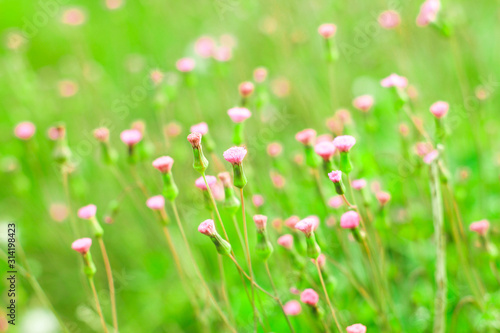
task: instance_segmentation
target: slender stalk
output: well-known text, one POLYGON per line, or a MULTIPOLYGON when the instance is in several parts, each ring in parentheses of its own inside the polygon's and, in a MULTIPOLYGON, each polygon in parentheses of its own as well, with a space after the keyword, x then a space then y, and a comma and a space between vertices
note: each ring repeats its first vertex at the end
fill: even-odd
MULTIPOLYGON (((248 234, 248 230, 246 222, 246 218, 245 209, 244 199, 243 188, 240 188, 240 196, 242 212, 242 216, 244 229, 244 236, 246 248, 247 256, 247 262, 250 275, 251 279, 251 294, 253 301, 255 301, 255 297, 254 284, 253 282, 254 278, 251 261, 251 256, 249 248, 248 234)), ((255 331, 257 326, 256 322, 257 318, 257 313, 255 305, 253 306, 254 318, 254 327, 255 331)))
POLYGON ((221 294, 222 298, 226 305, 228 311, 231 316, 231 306, 227 293, 227 288, 225 278, 224 268, 222 258, 219 254, 217 257, 218 261, 219 271, 221 281, 221 294))
POLYGON ((197 264, 190 247, 182 225, 177 207, 175 201, 171 201, 172 206, 175 218, 180 231, 184 242, 194 266, 196 274, 202 283, 206 291, 209 298, 213 304, 216 310, 219 314, 225 323, 232 332, 237 332, 232 326, 220 308, 210 290, 197 264))
POLYGON ((289 318, 284 310, 284 307, 282 302, 280 298, 276 287, 273 280, 272 275, 270 271, 269 266, 267 261, 264 262, 266 270, 268 276, 275 295, 276 299, 279 304, 291 332, 295 332, 295 331, 291 323, 289 318))
POLYGON ((210 187, 206 179, 206 176, 204 172, 202 175, 208 192, 217 216, 222 228, 224 234, 227 241, 230 242, 226 231, 220 214, 216 203, 212 192, 210 187))
POLYGON ((255 286, 264 293, 273 299, 276 300, 276 297, 269 292, 264 289, 251 278, 241 267, 237 261, 233 256, 230 256, 231 259, 235 264, 238 270, 250 281, 252 281, 255 286))
POLYGON ((101 322, 103 329, 104 332, 107 333, 108 331, 103 314, 101 308, 97 293, 94 282, 93 278, 89 278, 88 280, 92 290, 96 305, 96 308, 98 313, 100 317, 101 322))
POLYGON ((446 264, 446 254, 444 234, 443 205, 439 180, 439 172, 437 163, 435 162, 431 164, 430 169, 431 176, 430 183, 432 206, 434 229, 434 236, 436 247, 436 266, 435 277, 437 288, 435 298, 434 313, 435 319, 434 317, 433 333, 441 333, 445 332, 446 322, 445 323, 446 307, 446 295, 447 287, 446 264))
POLYGON ((66 170, 65 171, 65 166, 62 166, 62 171, 61 169, 63 186, 64 190, 70 218, 70 225, 73 237, 73 238, 77 238, 78 232, 76 224, 76 222, 71 205, 71 199, 68 180, 68 174, 66 170))
POLYGON ((111 267, 105 246, 103 239, 100 236, 98 239, 103 258, 104 263, 106 271, 108 281, 110 296, 113 325, 115 333, 119 332, 118 331, 118 324, 116 307, 116 303, 115 290, 112 272, 111 267))
POLYGON ((320 280, 325 296, 326 299, 333 318, 337 327, 339 333, 343 332, 342 328, 337 318, 335 311, 331 302, 325 285, 320 266, 319 265, 318 260, 314 260, 318 273, 320 280))

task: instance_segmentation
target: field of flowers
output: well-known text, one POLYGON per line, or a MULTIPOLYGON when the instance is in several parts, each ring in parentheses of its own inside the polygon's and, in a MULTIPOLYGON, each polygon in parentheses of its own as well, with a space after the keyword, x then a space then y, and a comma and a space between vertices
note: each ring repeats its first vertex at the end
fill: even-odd
POLYGON ((371 1, 275 1, 220 0, 189 2, 102 0, 94 2, 51 0, 10 2, 0 0, 0 234, 1 284, 0 332, 43 333, 136 332, 369 332, 500 332, 500 178, 499 59, 500 1, 381 0, 371 1))

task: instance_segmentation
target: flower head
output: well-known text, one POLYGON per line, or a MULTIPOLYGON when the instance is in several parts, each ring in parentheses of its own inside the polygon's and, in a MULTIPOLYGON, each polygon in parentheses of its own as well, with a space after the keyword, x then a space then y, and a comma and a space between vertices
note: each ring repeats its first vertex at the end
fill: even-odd
POLYGON ((291 316, 296 316, 300 314, 302 309, 301 310, 301 306, 299 302, 295 300, 291 300, 284 304, 283 309, 286 315, 291 316))
POLYGON ((102 142, 107 142, 109 138, 109 129, 105 127, 103 127, 95 129, 93 133, 95 138, 99 141, 102 142))
POLYGON ((449 104, 446 102, 442 101, 438 101, 431 105, 430 110, 430 111, 437 119, 444 117, 447 113, 449 109, 449 104))
POLYGON ((439 155, 439 151, 437 150, 432 150, 432 151, 425 155, 423 158, 424 163, 429 164, 431 164, 439 155))
POLYGON ((192 132, 194 133, 190 133, 187 137, 187 139, 191 144, 193 148, 199 148, 200 146, 201 141, 202 137, 202 134, 197 132, 192 132))
POLYGON ((471 224, 469 227, 470 230, 479 234, 480 235, 486 235, 490 225, 489 221, 485 219, 479 221, 471 223, 471 224))
POLYGON ((215 42, 211 37, 205 36, 201 36, 203 37, 198 38, 196 42, 195 43, 195 51, 199 56, 203 58, 207 58, 211 57, 214 51, 215 47, 215 42))
POLYGON ((417 142, 414 148, 417 155, 418 155, 421 157, 423 157, 429 153, 433 150, 433 147, 431 143, 427 142, 417 142))
POLYGON ((315 145, 314 149, 316 153, 317 154, 325 160, 328 161, 334 154, 336 150, 336 148, 332 141, 322 141, 324 142, 320 142, 315 145))
POLYGON ((250 96, 254 91, 254 86, 252 82, 246 81, 240 84, 238 88, 239 90, 240 95, 245 98, 250 96))
POLYGON ((309 145, 313 144, 317 134, 315 130, 313 129, 306 129, 299 132, 295 135, 295 139, 305 145, 309 145))
MULTIPOLYGON (((207 190, 207 187, 204 180, 203 176, 202 176, 195 180, 195 186, 202 190, 207 190)), ((218 179, 214 176, 208 175, 204 178, 206 178, 206 181, 210 187, 211 189, 212 187, 212 186, 216 184, 217 180, 218 179)))
POLYGON ((148 198, 146 204, 150 209, 155 210, 159 210, 163 209, 165 204, 165 200, 163 196, 162 195, 159 195, 155 196, 148 198))
POLYGON ((19 138, 19 139, 26 140, 30 139, 35 133, 36 129, 35 125, 30 122, 26 121, 20 123, 15 126, 14 132, 15 136, 19 138))
POLYGON ((311 232, 315 230, 315 227, 317 227, 317 222, 314 218, 310 217, 306 217, 305 219, 299 221, 295 226, 296 229, 302 232, 307 236, 311 234, 311 232))
POLYGON ((342 172, 339 170, 335 171, 333 171, 329 173, 328 174, 329 179, 333 182, 335 183, 339 183, 342 179, 342 172))
POLYGON ((332 207, 332 208, 336 209, 342 206, 344 203, 342 196, 339 195, 331 197, 328 201, 328 206, 332 207))
POLYGON ((374 100, 373 96, 369 95, 363 95, 356 97, 353 101, 353 106, 359 110, 365 112, 369 111, 373 105, 374 104, 374 100))
POLYGON ((376 197, 379 202, 381 206, 384 206, 390 201, 391 197, 390 193, 381 191, 380 191, 376 193, 376 197))
POLYGON ((195 67, 195 62, 193 59, 189 58, 180 58, 176 63, 176 68, 181 72, 191 72, 195 67))
POLYGON ((353 137, 349 135, 343 135, 341 136, 337 136, 333 141, 333 143, 337 149, 341 152, 348 152, 356 143, 356 139, 353 137))
POLYGON ((341 216, 340 226, 345 229, 352 229, 358 227, 360 219, 360 217, 358 213, 354 211, 348 211, 341 216))
POLYGON ((327 23, 320 25, 318 29, 318 33, 324 38, 327 39, 332 37, 335 35, 337 28, 335 24, 327 23))
POLYGON ((289 234, 285 234, 285 235, 279 237, 277 241, 278 244, 288 250, 292 249, 293 245, 293 240, 294 242, 293 236, 289 234))
POLYGON ((80 9, 75 7, 76 8, 71 8, 64 11, 62 17, 62 23, 73 26, 77 26, 82 24, 86 21, 86 16, 84 12, 80 9))
POLYGON ((266 68, 262 67, 258 67, 260 68, 256 68, 253 73, 254 79, 257 83, 261 83, 265 81, 268 73, 266 68))
POLYGON ((243 160, 247 153, 247 152, 246 148, 242 147, 235 146, 230 148, 223 153, 223 155, 224 159, 234 165, 235 164, 241 164, 243 160))
POLYGON ((254 214, 253 219, 258 230, 259 229, 265 229, 267 223, 268 217, 264 215, 255 215, 254 214))
POLYGON ((258 194, 254 194, 252 197, 252 202, 256 208, 261 207, 264 203, 264 197, 262 195, 258 194))
POLYGON ((438 0, 427 0, 420 6, 420 11, 417 17, 416 22, 418 26, 423 27, 428 25, 431 23, 436 21, 438 13, 441 7, 440 1, 438 0))
POLYGON ((242 107, 235 107, 230 109, 229 109, 227 113, 231 119, 234 123, 240 123, 251 117, 252 114, 251 111, 246 108, 242 107))
POLYGON ((393 29, 400 25, 401 20, 398 12, 393 10, 388 10, 381 13, 378 18, 378 22, 382 28, 389 29, 393 29))
POLYGON ((268 155, 272 157, 276 157, 280 155, 283 149, 281 144, 277 142, 271 142, 267 147, 267 151, 268 155))
POLYGON ((75 240, 72 244, 72 249, 84 255, 88 252, 92 244, 92 239, 90 238, 83 238, 75 240))
POLYGON ((364 179, 356 179, 358 180, 353 180, 351 186, 352 184, 353 189, 360 190, 366 186, 367 184, 366 180, 364 179))
POLYGON ((174 161, 172 157, 168 156, 163 156, 156 159, 152 162, 152 166, 162 173, 167 173, 171 171, 174 161))
POLYGON ((386 88, 393 87, 404 88, 408 85, 408 81, 406 78, 393 73, 389 76, 381 80, 381 86, 386 88))
POLYGON ((208 133, 208 127, 207 123, 203 122, 196 124, 192 126, 191 125, 190 132, 194 132, 199 133, 202 135, 204 135, 208 133))
POLYGON ((214 226, 214 221, 210 219, 207 219, 199 225, 198 230, 201 233, 208 236, 214 236, 216 233, 215 224, 214 226))
POLYGON ((136 129, 129 129, 121 132, 120 137, 123 143, 124 142, 127 146, 132 146, 136 144, 142 140, 142 132, 136 129))
POLYGON ((306 289, 301 293, 300 298, 301 302, 312 306, 316 306, 319 300, 319 295, 314 290, 309 288, 310 289, 306 289))
POLYGON ((363 325, 358 323, 347 327, 346 328, 347 333, 366 333, 367 327, 363 325))
POLYGON ((290 217, 285 220, 285 225, 289 228, 293 230, 295 230, 296 223, 297 224, 300 220, 300 218, 299 217, 294 215, 290 217))
POLYGON ((95 205, 91 204, 88 205, 83 207, 81 207, 78 211, 78 217, 82 219, 90 219, 94 217, 95 217, 97 208, 95 205))

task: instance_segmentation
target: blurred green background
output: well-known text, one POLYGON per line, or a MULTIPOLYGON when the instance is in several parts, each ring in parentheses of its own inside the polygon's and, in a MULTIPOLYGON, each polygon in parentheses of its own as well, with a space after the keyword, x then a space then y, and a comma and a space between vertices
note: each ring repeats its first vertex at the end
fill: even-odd
MULTIPOLYGON (((190 2, 128 1, 111 11, 103 1, 0 1, 0 27, 5 41, 0 49, 0 206, 1 234, 12 221, 32 271, 71 332, 101 331, 89 288, 81 273, 80 259, 69 246, 73 240, 68 217, 56 222, 54 211, 66 205, 61 173, 51 156, 53 144, 47 137, 47 129, 63 121, 76 168, 69 178, 71 196, 70 215, 86 204, 95 203, 102 223, 112 200, 120 200, 120 208, 112 224, 104 224, 106 242, 115 277, 121 332, 192 332, 198 329, 156 219, 134 181, 126 160, 126 149, 118 134, 137 119, 146 122, 145 140, 155 149, 136 168, 151 196, 161 192, 161 176, 149 164, 157 156, 170 155, 175 159, 173 172, 180 190, 179 209, 196 256, 213 290, 219 289, 220 279, 214 246, 195 230, 200 222, 211 217, 204 209, 201 192, 193 185, 198 175, 192 168, 191 148, 185 139, 192 124, 207 121, 220 159, 231 143, 232 125, 225 111, 239 103, 237 84, 251 79, 254 68, 265 66, 270 78, 260 87, 268 98, 259 113, 252 99, 253 117, 247 121, 246 134, 249 186, 247 201, 249 216, 257 211, 251 204, 250 194, 263 194, 265 204, 257 210, 273 219, 297 216, 320 215, 326 253, 343 264, 347 259, 324 224, 327 216, 340 217, 341 210, 324 211, 306 168, 292 161, 303 148, 294 138, 295 133, 310 126, 322 134, 330 132, 324 122, 340 108, 350 109, 353 122, 346 130, 358 139, 353 151, 354 177, 379 182, 393 197, 387 214, 393 223, 389 248, 391 289, 404 332, 429 332, 432 328, 434 253, 432 239, 433 231, 427 171, 415 157, 410 143, 406 154, 401 146, 400 122, 410 125, 412 144, 418 136, 405 116, 395 113, 391 94, 378 83, 392 72, 405 76, 418 93, 411 103, 431 135, 435 123, 427 108, 438 99, 451 103, 447 120, 450 133, 445 144, 445 154, 464 225, 487 217, 492 223, 492 240, 499 242, 499 109, 499 1, 443 1, 442 15, 455 27, 453 37, 445 38, 432 28, 417 28, 415 21, 421 1, 263 1, 223 0, 190 2), (120 152, 119 172, 127 184, 126 188, 100 160, 100 149, 91 132, 102 125, 111 130, 111 145, 120 152), (196 39, 207 34, 220 44, 234 43, 231 60, 224 62, 199 58, 193 50, 196 39), (280 141, 284 148, 282 160, 286 182, 284 193, 273 188, 269 175, 271 161, 265 152, 268 142, 280 141), (336 23, 340 58, 330 72, 324 58, 323 42, 316 30, 324 22, 336 23), (174 63, 185 55, 196 58, 196 87, 186 87, 174 63), (396 9, 402 17, 401 27, 386 31, 377 24, 377 16, 385 9, 396 9), (16 123, 29 119, 38 127, 35 137, 27 144, 12 135, 16 123), (76 6, 85 12, 85 23, 74 27, 61 23, 63 11, 76 6), (351 107, 353 97, 371 93, 377 101, 367 116, 351 107), (165 73, 169 93, 163 96, 150 81, 150 72, 156 69, 165 73), (29 36, 17 51, 6 47, 11 33, 22 30, 29 36), (77 84, 76 94, 62 98, 60 89, 63 79, 77 84), (163 137, 163 127, 174 122, 182 127, 179 135, 163 137), (478 86, 488 93, 487 99, 477 99, 478 86), (158 104, 158 96, 168 97, 168 103, 158 104), (199 107, 203 120, 196 115, 199 107)), ((476 238, 469 234, 474 265, 490 294, 486 311, 469 306, 458 314, 456 333, 500 329, 498 288, 485 259, 474 246, 476 238)), ((26 280, 18 275, 18 324, 7 332, 57 332, 57 323, 43 307, 26 280)), ((377 332, 376 315, 334 266, 329 267, 338 282, 333 297, 344 323, 364 323, 370 332, 377 332)), ((252 331, 251 309, 234 266, 224 259, 230 301, 240 332, 252 331)), ((448 246, 448 321, 460 299, 470 294, 451 240, 448 246)), ((270 265, 284 301, 299 298, 288 291, 295 283, 288 255, 276 245, 270 265)), ((98 249, 94 245, 94 256, 98 269, 96 282, 106 317, 110 319, 106 277, 98 249)), ((284 332, 287 328, 276 305, 263 303, 274 332, 284 332)), ((308 330, 312 316, 303 308, 303 313, 293 320, 298 332, 308 330)), ((213 331, 225 331, 214 310, 205 312, 213 331)), ((271 290, 262 265, 254 264, 258 282, 271 290)), ((81 236, 91 235, 86 221, 76 218, 81 236)), ((367 282, 361 261, 352 262, 361 281, 367 282)), ((356 244, 349 244, 353 259, 362 257, 356 244)), ((282 232, 269 227, 273 244, 282 232)), ((176 245, 183 248, 176 227, 172 226, 176 245)), ((236 254, 244 264, 242 248, 235 242, 236 254)), ((2 301, 6 303, 6 279, 2 279, 2 301)), ((254 228, 249 217, 251 245, 255 242, 254 228)), ((335 193, 330 183, 323 181, 328 195, 335 193)), ((233 227, 229 227, 230 238, 236 239, 233 227)), ((217 174, 212 164, 207 174, 217 174)))

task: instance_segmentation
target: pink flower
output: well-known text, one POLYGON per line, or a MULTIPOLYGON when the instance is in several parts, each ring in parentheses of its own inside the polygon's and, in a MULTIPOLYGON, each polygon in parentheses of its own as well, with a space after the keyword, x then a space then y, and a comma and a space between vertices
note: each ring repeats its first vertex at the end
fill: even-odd
POLYGON ((95 205, 91 204, 88 205, 83 207, 81 207, 78 211, 78 217, 82 219, 90 219, 94 217, 95 217, 97 208, 95 205))
POLYGON ((258 230, 259 229, 265 229, 267 223, 268 217, 264 215, 255 215, 254 214, 253 219, 258 230))
POLYGON ((314 220, 316 219, 309 217, 306 218, 298 222, 295 226, 296 229, 302 232, 307 236, 311 234, 311 233, 317 226, 317 221, 314 220))
POLYGON ((239 147, 235 146, 230 148, 223 153, 223 155, 224 159, 234 165, 235 164, 241 164, 243 160, 247 153, 247 149, 243 147, 239 147))
POLYGON ((430 111, 436 118, 440 118, 444 117, 447 113, 449 109, 449 104, 446 102, 442 101, 438 101, 431 105, 430 110, 430 111))
POLYGON ((243 97, 248 97, 252 94, 254 90, 254 86, 252 82, 247 81, 241 83, 238 88, 239 90, 240 95, 243 97))
POLYGON ((162 195, 159 195, 155 196, 148 198, 146 204, 150 209, 155 210, 159 210, 163 209, 165 204, 165 200, 163 196, 162 195))
POLYGON ((267 147, 267 151, 268 155, 272 157, 276 157, 281 154, 282 150, 283 149, 281 144, 277 142, 271 142, 267 147))
POLYGON ((180 125, 178 123, 174 122, 170 122, 164 126, 164 130, 168 137, 175 137, 181 134, 182 129, 180 125))
POLYGON ((418 26, 423 27, 428 25, 431 23, 436 21, 438 13, 441 7, 440 1, 438 0, 427 0, 420 6, 420 11, 417 17, 416 22, 418 26))
POLYGON ((176 68, 181 72, 191 72, 195 67, 195 62, 193 59, 189 58, 180 58, 176 63, 176 68))
MULTIPOLYGON (((196 179, 195 184, 195 186, 202 190, 207 190, 207 186, 206 185, 203 176, 196 179)), ((218 179, 214 176, 208 175, 205 177, 209 187, 212 188, 212 186, 216 184, 217 180, 218 179)))
POLYGON ((120 137, 123 143, 124 142, 127 146, 132 146, 136 144, 142 140, 142 134, 139 130, 135 129, 129 129, 121 132, 120 137))
POLYGON ((258 194, 254 194, 252 197, 252 202, 256 208, 261 207, 264 203, 264 199, 262 195, 258 194))
POLYGON ((315 215, 312 215, 305 218, 310 219, 313 225, 313 226, 312 230, 314 231, 319 227, 320 221, 319 217, 315 215))
POLYGON ((404 77, 400 76, 396 74, 392 74, 382 80, 381 81, 381 86, 386 88, 393 87, 404 88, 408 85, 408 80, 404 77))
POLYGON ((283 309, 286 315, 291 316, 296 316, 300 314, 302 309, 301 310, 301 306, 299 302, 295 300, 291 300, 284 304, 283 309))
POLYGON ((399 130, 400 134, 404 137, 407 137, 409 133, 410 129, 409 128, 405 123, 401 123, 399 126, 399 130))
POLYGON ((425 155, 423 159, 424 163, 429 164, 431 164, 439 155, 439 151, 437 150, 432 150, 432 151, 425 155))
POLYGON ((58 126, 50 127, 47 134, 50 140, 51 139, 53 141, 59 140, 64 138, 65 137, 65 133, 66 131, 64 126, 60 125, 58 126))
POLYGON ((99 141, 102 142, 107 142, 109 138, 109 129, 105 127, 103 127, 95 129, 93 133, 95 138, 99 141))
POLYGON ((195 43, 195 51, 199 56, 203 58, 207 58, 211 57, 215 49, 215 42, 211 37, 205 36, 201 36, 195 43))
POLYGON ((219 179, 225 187, 227 187, 231 186, 231 177, 229 173, 230 172, 222 172, 217 175, 219 179))
POLYGON ((210 219, 207 219, 199 225, 198 230, 201 233, 208 236, 214 236, 216 233, 215 224, 214 226, 214 221, 210 219))
POLYGON ((343 205, 344 202, 341 196, 333 196, 335 197, 331 197, 328 201, 328 205, 333 208, 336 209, 343 205))
POLYGON ((312 306, 316 306, 319 300, 319 295, 312 289, 306 289, 301 293, 300 298, 301 302, 312 306))
POLYGON ((214 59, 220 62, 226 62, 232 59, 232 49, 226 46, 222 46, 217 48, 216 47, 213 57, 214 59))
POLYGON ((335 34, 337 29, 336 25, 330 23, 326 23, 321 25, 320 25, 318 29, 318 33, 324 38, 327 39, 333 37, 335 34))
POLYGON ((360 219, 360 218, 359 214, 354 211, 348 211, 341 216, 340 226, 345 229, 352 229, 358 227, 360 219))
POLYGON ((58 82, 58 88, 60 96, 66 98, 74 96, 77 93, 79 88, 77 83, 71 80, 62 80, 58 82))
POLYGON ((347 135, 343 135, 341 136, 337 136, 333 141, 333 143, 337 149, 341 152, 347 152, 356 144, 356 140, 354 137, 347 135))
POLYGON ((172 157, 168 156, 163 156, 156 159, 152 162, 152 166, 162 173, 167 173, 171 171, 174 161, 172 157))
POLYGON ((196 124, 192 126, 191 125, 190 132, 194 132, 199 133, 202 135, 204 135, 208 133, 208 127, 207 123, 203 122, 196 124))
POLYGON ((188 142, 190 142, 193 148, 199 148, 200 146, 201 141, 202 137, 202 134, 197 132, 192 132, 194 133, 190 133, 187 137, 188 142))
POLYGON ((353 106, 359 110, 366 112, 370 110, 374 103, 374 98, 370 95, 363 95, 356 97, 353 101, 353 106))
POLYGON ((30 122, 26 121, 20 123, 15 126, 14 132, 15 136, 19 138, 19 139, 26 140, 30 139, 35 133, 36 129, 35 125, 30 122))
POLYGON ((327 142, 332 142, 333 140, 333 136, 330 134, 321 134, 323 135, 319 135, 316 139, 316 143, 327 142))
POLYGON ((429 153, 433 150, 432 144, 431 144, 427 142, 417 142, 414 148, 417 155, 418 155, 421 157, 423 157, 429 153))
POLYGON ((88 252, 92 244, 92 239, 90 238, 83 238, 75 240, 72 244, 72 249, 84 255, 88 252))
POLYGON ((301 131, 296 134, 295 139, 305 145, 311 145, 315 139, 317 134, 315 130, 313 129, 306 129, 301 131))
POLYGON ((280 189, 284 188, 285 184, 286 184, 286 180, 281 174, 273 172, 271 172, 271 179, 272 183, 275 188, 280 189))
POLYGON ((111 10, 115 10, 120 8, 123 4, 123 0, 106 0, 106 7, 111 10))
POLYGON ((315 145, 314 149, 316 153, 326 161, 328 161, 334 154, 336 150, 336 148, 332 141, 325 141, 324 142, 320 142, 315 145))
POLYGON ((366 180, 364 179, 356 179, 358 180, 353 180, 351 186, 354 188, 352 189, 360 190, 366 186, 367 184, 366 180))
POLYGON ((366 333, 366 326, 365 326, 361 324, 353 324, 355 325, 348 326, 346 329, 347 333, 366 333))
POLYGON ((239 107, 236 107, 229 109, 227 113, 231 119, 234 123, 240 123, 251 117, 252 113, 247 108, 239 107))
POLYGON ((399 13, 393 10, 388 10, 381 13, 378 18, 378 23, 379 21, 380 26, 386 29, 393 29, 397 27, 400 23, 401 21, 399 13))
POLYGON ((260 68, 256 68, 253 73, 254 79, 257 83, 261 83, 265 81, 268 73, 266 68, 262 67, 258 67, 260 68))
POLYGON ((164 74, 159 70, 152 70, 150 73, 150 78, 154 85, 158 85, 162 82, 164 78, 164 74))
POLYGON ((470 230, 477 233, 482 236, 486 235, 490 225, 489 221, 485 219, 475 222, 473 222, 469 227, 470 230))
POLYGON ((63 13, 62 19, 62 23, 69 25, 74 26, 80 25, 84 23, 86 19, 85 14, 81 9, 77 8, 72 8, 65 10, 63 13))
POLYGON ((335 183, 339 183, 342 179, 342 172, 338 170, 337 171, 333 171, 329 173, 328 174, 329 179, 333 182, 335 183))
POLYGON ((376 197, 380 204, 382 206, 386 205, 390 200, 391 199, 391 195, 387 192, 380 191, 376 193, 376 197))
POLYGON ((289 234, 285 234, 285 235, 279 237, 277 241, 278 244, 288 250, 292 249, 293 245, 293 240, 294 242, 293 236, 289 234))
POLYGON ((285 220, 285 225, 290 228, 290 229, 295 230, 296 223, 297 224, 300 220, 300 218, 299 217, 294 215, 285 220))

